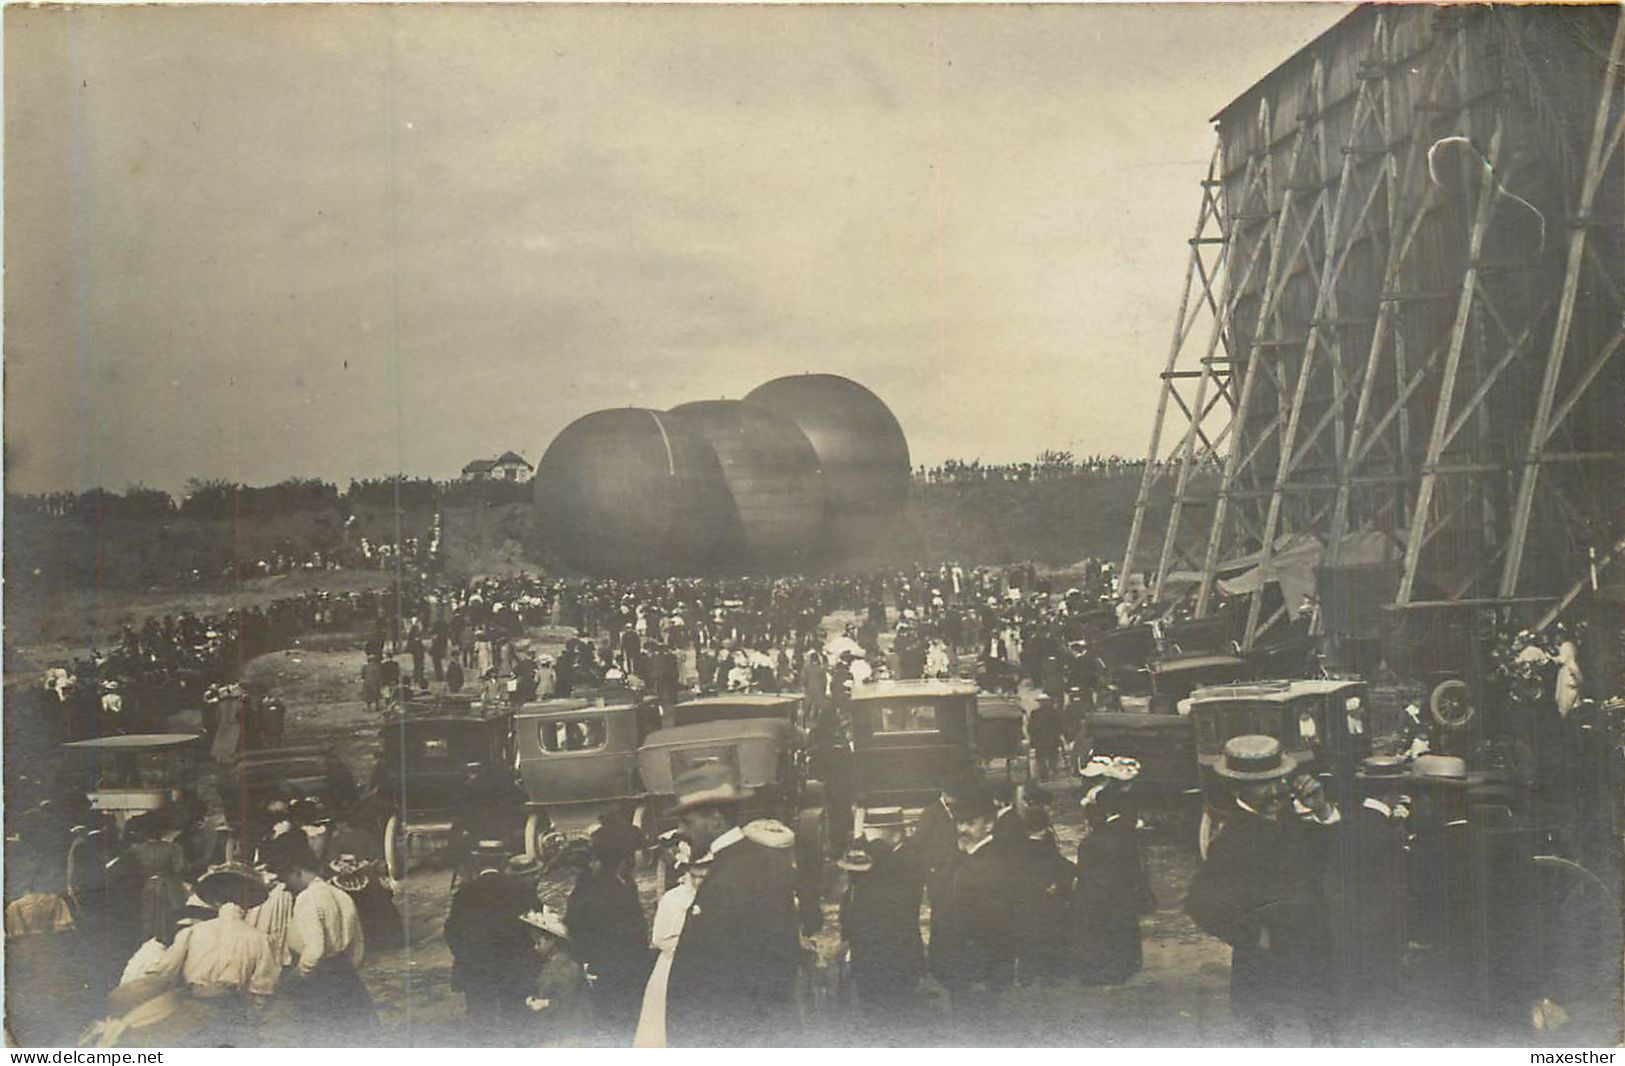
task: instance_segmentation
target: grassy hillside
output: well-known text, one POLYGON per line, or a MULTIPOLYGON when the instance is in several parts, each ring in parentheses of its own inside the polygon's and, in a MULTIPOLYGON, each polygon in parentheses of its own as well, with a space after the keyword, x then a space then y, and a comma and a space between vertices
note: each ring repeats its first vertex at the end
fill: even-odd
MULTIPOLYGON (((345 509, 339 505, 225 519, 203 519, 181 514, 149 519, 87 515, 53 516, 7 512, 4 534, 8 642, 72 642, 77 635, 106 634, 109 620, 137 617, 155 608, 176 609, 181 600, 220 609, 316 584, 328 587, 387 580, 387 573, 350 570, 343 575, 299 573, 257 579, 253 563, 280 550, 302 556, 359 541, 392 542, 398 534, 427 541, 434 507, 426 503, 403 507, 398 517, 391 506, 354 505, 355 523, 345 530, 345 509)), ((1115 560, 1123 553, 1139 478, 1084 476, 1048 481, 917 485, 912 488, 904 522, 893 536, 847 568, 864 569, 947 560, 989 565, 1026 560, 1061 568, 1089 556, 1115 560)), ((542 568, 547 552, 530 505, 466 499, 447 504, 441 514, 444 569, 455 576, 492 575, 542 568)), ((1169 483, 1160 486, 1147 521, 1148 538, 1141 565, 1152 562, 1166 518, 1169 483)))
POLYGON ((909 516, 918 533, 922 557, 927 560, 950 558, 979 563, 996 564, 1030 560, 1041 565, 1063 567, 1086 557, 1119 559, 1124 548, 1141 479, 1137 475, 1117 477, 1080 477, 1028 483, 994 482, 963 485, 917 485, 910 497, 909 516))

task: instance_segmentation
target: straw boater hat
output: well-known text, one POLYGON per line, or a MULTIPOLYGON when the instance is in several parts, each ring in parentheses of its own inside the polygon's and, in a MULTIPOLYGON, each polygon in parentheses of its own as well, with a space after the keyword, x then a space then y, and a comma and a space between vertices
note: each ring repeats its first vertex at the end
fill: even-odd
POLYGON ((905 829, 906 821, 903 808, 899 806, 877 807, 867 809, 864 816, 864 828, 887 829, 905 829))
POLYGON ((1382 780, 1386 779, 1403 780, 1407 775, 1406 761, 1402 757, 1378 755, 1365 758, 1357 772, 1357 777, 1364 780, 1382 780))
POLYGON ((668 816, 677 815, 701 808, 733 804, 752 797, 755 791, 740 785, 737 773, 728 765, 709 761, 679 775, 674 783, 675 804, 667 812, 668 816))
POLYGON ((1232 738, 1225 743, 1215 770, 1219 776, 1236 781, 1267 781, 1289 776, 1298 766, 1297 760, 1291 753, 1285 752, 1277 739, 1264 735, 1252 734, 1232 738))

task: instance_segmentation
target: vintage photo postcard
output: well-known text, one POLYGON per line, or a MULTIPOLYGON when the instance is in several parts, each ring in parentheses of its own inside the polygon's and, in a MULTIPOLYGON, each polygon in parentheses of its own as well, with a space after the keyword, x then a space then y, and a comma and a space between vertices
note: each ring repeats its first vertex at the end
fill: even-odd
POLYGON ((1537 1054, 1620 1043, 1625 659, 1625 21, 1617 4, 203 4, 4 8, 4 1030, 9 1045, 86 1051, 230 1047, 1519 1047, 1537 1054))

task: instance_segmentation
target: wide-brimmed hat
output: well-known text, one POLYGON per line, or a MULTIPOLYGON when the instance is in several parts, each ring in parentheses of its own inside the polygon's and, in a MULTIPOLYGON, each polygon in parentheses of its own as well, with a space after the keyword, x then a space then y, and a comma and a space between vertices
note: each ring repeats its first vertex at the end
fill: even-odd
POLYGON ((1237 781, 1268 781, 1288 776, 1296 770, 1298 762, 1292 754, 1284 751, 1279 740, 1259 733, 1230 738, 1225 744, 1215 769, 1218 776, 1237 781))
POLYGON ((666 811, 669 817, 701 808, 734 804, 753 797, 754 791, 741 785, 736 771, 729 765, 718 762, 707 762, 693 768, 678 776, 674 783, 675 804, 666 811))
POLYGON ((250 868, 240 863, 228 862, 211 867, 195 884, 194 891, 199 898, 212 905, 218 906, 228 902, 236 904, 246 910, 264 902, 268 894, 265 884, 250 868))
POLYGON ((532 911, 520 916, 520 920, 535 929, 561 939, 569 939, 569 931, 561 915, 550 907, 543 905, 540 910, 532 911))
POLYGON ((365 860, 353 854, 345 853, 330 861, 331 875, 328 879, 329 883, 350 893, 360 892, 367 887, 372 875, 372 865, 370 860, 365 860))
POLYGON ((1443 755, 1428 753, 1416 757, 1412 764, 1412 772, 1415 777, 1446 780, 1465 780, 1467 776, 1467 765, 1465 759, 1458 756, 1443 755))
POLYGON ((1365 758, 1359 768, 1356 775, 1359 779, 1372 780, 1392 779, 1401 780, 1407 776, 1406 760, 1398 756, 1380 755, 1365 758))
POLYGON ((1141 771, 1140 761, 1131 757, 1094 754, 1081 768, 1080 775, 1086 778, 1105 778, 1116 781, 1128 782, 1138 777, 1141 771))

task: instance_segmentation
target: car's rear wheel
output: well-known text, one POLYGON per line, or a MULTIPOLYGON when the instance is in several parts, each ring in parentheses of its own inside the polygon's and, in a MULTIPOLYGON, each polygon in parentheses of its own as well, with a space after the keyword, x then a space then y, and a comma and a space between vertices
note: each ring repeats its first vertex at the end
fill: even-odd
POLYGON ((400 815, 395 813, 389 816, 384 828, 383 848, 386 867, 391 880, 401 881, 407 875, 407 865, 408 840, 400 815))
POLYGON ((544 839, 552 830, 551 820, 543 810, 533 810, 528 813, 523 831, 523 853, 527 863, 536 863, 542 861, 544 849, 543 844, 544 839))
POLYGON ((1538 977, 1543 994, 1567 1007, 1602 999, 1610 987, 1616 988, 1621 946, 1620 910, 1608 885, 1591 871, 1569 859, 1551 855, 1533 856, 1536 873, 1534 898, 1523 902, 1531 909, 1531 966, 1538 977))

